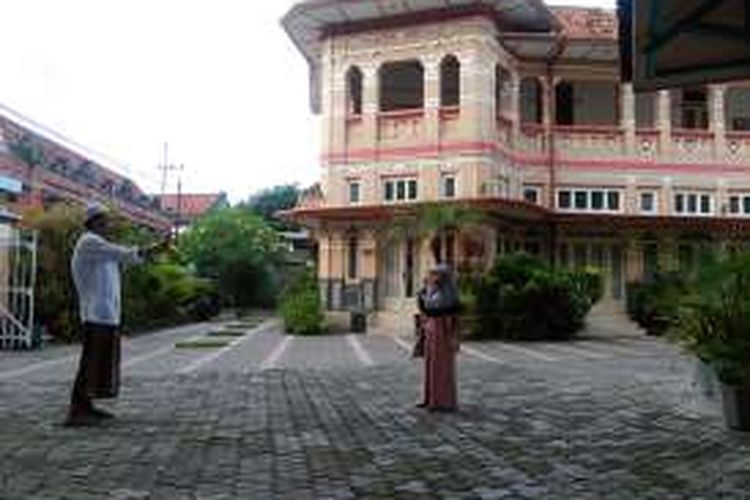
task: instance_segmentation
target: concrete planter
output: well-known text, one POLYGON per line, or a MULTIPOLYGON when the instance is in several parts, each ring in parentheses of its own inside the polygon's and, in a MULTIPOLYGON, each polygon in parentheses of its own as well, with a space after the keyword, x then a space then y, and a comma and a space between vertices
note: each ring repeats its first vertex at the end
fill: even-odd
POLYGON ((750 385, 738 387, 722 384, 722 397, 724 414, 727 426, 731 429, 746 432, 750 432, 750 385))

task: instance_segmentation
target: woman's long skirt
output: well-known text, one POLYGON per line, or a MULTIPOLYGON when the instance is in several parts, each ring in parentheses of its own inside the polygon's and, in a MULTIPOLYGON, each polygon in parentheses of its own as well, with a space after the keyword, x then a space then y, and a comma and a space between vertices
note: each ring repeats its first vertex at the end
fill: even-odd
POLYGON ((456 319, 452 317, 427 317, 424 325, 425 331, 424 378, 423 401, 427 408, 435 410, 454 410, 457 405, 456 366, 455 361, 458 343, 456 328, 456 319))

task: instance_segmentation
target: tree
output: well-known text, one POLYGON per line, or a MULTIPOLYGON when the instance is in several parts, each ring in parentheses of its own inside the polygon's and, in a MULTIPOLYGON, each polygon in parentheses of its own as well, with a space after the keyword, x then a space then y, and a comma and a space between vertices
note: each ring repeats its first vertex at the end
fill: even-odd
POLYGON ((485 214, 475 209, 461 205, 449 204, 430 203, 423 206, 415 213, 399 216, 389 224, 387 230, 389 238, 402 239, 406 237, 414 237, 418 239, 429 238, 431 250, 436 263, 443 262, 445 256, 444 247, 457 237, 462 236, 461 243, 465 254, 469 252, 473 240, 471 236, 484 227, 489 220, 485 214))
POLYGON ((296 229, 296 226, 279 220, 275 215, 277 212, 291 209, 295 207, 299 198, 300 191, 297 185, 290 184, 271 187, 261 191, 253 195, 244 203, 241 206, 260 216, 274 228, 278 230, 287 230, 296 229))
POLYGON ((225 303, 240 308, 255 306, 269 306, 274 305, 278 288, 277 267, 282 261, 282 247, 276 233, 262 217, 241 208, 225 208, 208 214, 197 222, 180 240, 180 250, 201 276, 214 279, 225 303))

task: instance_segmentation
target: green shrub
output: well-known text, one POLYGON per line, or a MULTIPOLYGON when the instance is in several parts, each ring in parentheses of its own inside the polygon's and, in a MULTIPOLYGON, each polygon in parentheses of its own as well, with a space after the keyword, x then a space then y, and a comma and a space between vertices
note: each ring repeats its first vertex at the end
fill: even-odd
POLYGON ((579 292, 588 297, 590 303, 593 305, 597 303, 602 299, 604 291, 604 282, 601 274, 598 270, 592 269, 587 269, 579 271, 570 271, 569 274, 579 292))
POLYGON ((132 331, 165 326, 192 321, 204 321, 219 313, 218 293, 210 282, 196 277, 183 267, 172 263, 159 262, 131 268, 126 273, 124 281, 123 322, 125 329, 132 331))
POLYGON ((526 254, 517 254, 499 260, 491 271, 482 278, 477 288, 475 313, 476 317, 474 335, 483 338, 494 338, 520 340, 562 340, 571 338, 584 326, 586 317, 597 294, 592 277, 551 268, 541 261, 526 254))
POLYGON ((217 285, 221 298, 225 305, 233 307, 240 311, 255 307, 275 307, 280 284, 279 267, 284 260, 284 250, 275 231, 259 216, 241 208, 226 208, 212 212, 198 220, 180 239, 180 249, 185 259, 193 265, 199 275, 213 280, 217 285))
POLYGON ((712 367, 721 381, 729 385, 745 387, 750 386, 750 254, 733 257, 721 262, 702 264, 701 274, 681 299, 669 332, 671 336, 701 360, 712 367))
POLYGON ((674 322, 677 317, 680 299, 688 292, 690 285, 690 279, 683 274, 678 272, 664 272, 655 274, 648 282, 628 284, 627 292, 628 296, 627 303, 627 310, 630 318, 644 328, 649 335, 659 336, 664 334, 674 322))
POLYGON ((324 317, 321 305, 319 287, 314 273, 311 269, 301 272, 283 294, 281 298, 280 311, 287 332, 299 335, 315 335, 324 332, 324 317))

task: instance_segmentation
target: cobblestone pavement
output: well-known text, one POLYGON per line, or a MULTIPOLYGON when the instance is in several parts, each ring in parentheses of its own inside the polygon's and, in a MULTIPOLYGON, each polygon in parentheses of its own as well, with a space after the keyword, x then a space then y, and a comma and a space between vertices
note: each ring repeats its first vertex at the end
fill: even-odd
POLYGON ((276 323, 268 323, 221 350, 176 350, 173 341, 197 335, 208 327, 201 325, 131 340, 125 345, 123 395, 113 407, 119 419, 95 428, 71 429, 60 427, 78 350, 66 347, 25 354, 0 353, 0 499, 268 499, 347 498, 670 499, 750 499, 750 437, 726 432, 715 402, 702 399, 691 385, 692 364, 669 345, 645 338, 595 337, 569 344, 516 345, 487 343, 465 345, 459 361, 461 410, 456 414, 430 414, 411 407, 419 394, 419 366, 406 357, 408 344, 379 336, 347 336, 291 339, 280 334, 276 323))

